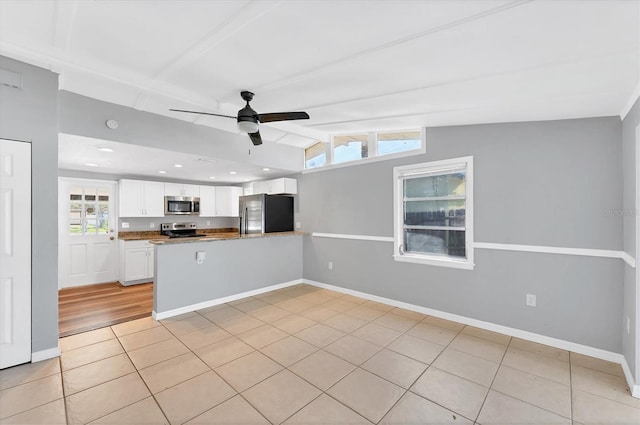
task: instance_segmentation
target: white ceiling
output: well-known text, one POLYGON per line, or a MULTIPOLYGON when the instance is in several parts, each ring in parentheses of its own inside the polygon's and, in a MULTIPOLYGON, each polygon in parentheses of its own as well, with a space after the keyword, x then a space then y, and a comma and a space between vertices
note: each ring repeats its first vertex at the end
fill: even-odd
POLYGON ((61 89, 122 105, 236 132, 234 120, 168 112, 169 108, 190 109, 234 115, 243 104, 238 93, 245 88, 257 94, 251 106, 261 113, 295 110, 306 110, 312 119, 260 126, 266 143, 284 143, 304 148, 333 134, 379 130, 392 130, 446 125, 556 119, 624 114, 639 91, 640 7, 639 0, 565 1, 445 0, 372 1, 326 0, 243 1, 239 0, 164 1, 0 0, 0 54, 50 69, 61 74, 61 89))
POLYGON ((279 177, 290 174, 291 171, 260 167, 255 165, 214 158, 145 147, 131 144, 102 140, 67 134, 60 134, 58 165, 60 169, 83 171, 87 172, 113 174, 122 177, 138 177, 157 180, 205 182, 209 184, 227 183, 240 184, 245 182, 279 177), (113 150, 108 153, 98 148, 113 150))

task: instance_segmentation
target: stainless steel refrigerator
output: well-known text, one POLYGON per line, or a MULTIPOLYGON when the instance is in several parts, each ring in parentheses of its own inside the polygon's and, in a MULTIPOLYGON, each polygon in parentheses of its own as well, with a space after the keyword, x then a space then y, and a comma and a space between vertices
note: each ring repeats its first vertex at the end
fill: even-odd
POLYGON ((258 194, 256 195, 240 196, 239 201, 240 225, 240 234, 253 234, 277 232, 294 231, 294 210, 293 197, 286 195, 276 195, 258 194))

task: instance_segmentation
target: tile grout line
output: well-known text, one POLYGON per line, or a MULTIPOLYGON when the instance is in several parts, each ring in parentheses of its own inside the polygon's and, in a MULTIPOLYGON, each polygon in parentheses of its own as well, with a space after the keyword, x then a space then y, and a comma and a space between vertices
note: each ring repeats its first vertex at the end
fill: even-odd
POLYGON ((497 375, 503 362, 506 355, 513 340, 513 337, 509 337, 509 341, 506 346, 505 350, 500 360, 499 365, 490 383, 486 394, 476 416, 474 420, 474 424, 476 424, 485 404, 494 383, 497 375))

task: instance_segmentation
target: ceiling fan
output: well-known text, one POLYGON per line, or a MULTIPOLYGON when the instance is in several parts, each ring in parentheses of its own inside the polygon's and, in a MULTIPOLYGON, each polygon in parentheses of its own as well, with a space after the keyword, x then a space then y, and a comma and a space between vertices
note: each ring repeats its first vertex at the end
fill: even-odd
POLYGON ((241 91, 241 98, 246 101, 246 106, 238 111, 237 117, 226 115, 212 113, 193 111, 174 109, 170 109, 170 111, 191 113, 223 117, 237 119, 238 127, 240 131, 246 132, 249 136, 253 144, 257 146, 262 144, 262 140, 259 131, 259 123, 293 120, 309 119, 309 115, 305 112, 281 112, 275 113, 259 114, 249 106, 249 102, 254 98, 254 93, 247 91, 241 91))

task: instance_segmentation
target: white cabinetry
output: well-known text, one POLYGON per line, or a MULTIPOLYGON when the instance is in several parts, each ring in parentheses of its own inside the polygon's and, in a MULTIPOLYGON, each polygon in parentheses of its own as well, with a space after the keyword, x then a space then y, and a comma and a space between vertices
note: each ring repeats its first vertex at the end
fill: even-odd
POLYGON ((200 186, 200 217, 211 217, 216 216, 216 186, 200 186))
POLYGON ((175 183, 164 183, 164 196, 175 196, 196 197, 200 197, 200 186, 196 185, 185 184, 175 183))
POLYGON ((244 191, 242 187, 231 187, 217 186, 215 189, 215 209, 216 213, 215 216, 226 217, 239 217, 239 197, 243 195, 244 191))
POLYGON ((262 193, 269 194, 297 194, 297 180, 290 178, 279 178, 279 179, 260 181, 253 182, 253 194, 258 194, 262 193))
POLYGON ((164 183, 151 181, 133 180, 123 179, 119 181, 119 217, 164 217, 164 183))
POLYGON ((126 241, 120 240, 120 283, 126 286, 138 283, 148 282, 154 279, 154 246, 147 240, 142 240, 126 241))

